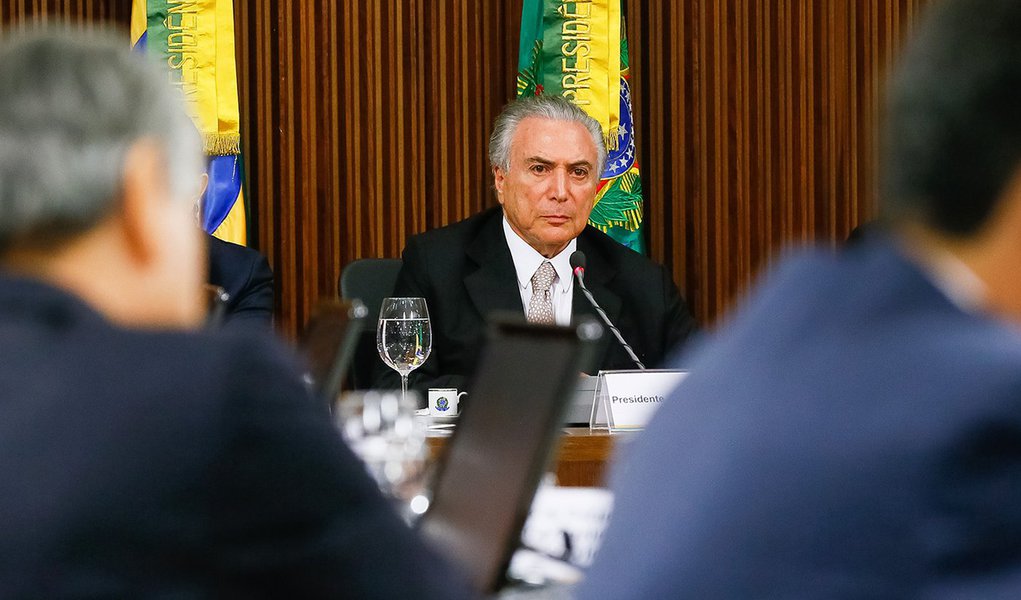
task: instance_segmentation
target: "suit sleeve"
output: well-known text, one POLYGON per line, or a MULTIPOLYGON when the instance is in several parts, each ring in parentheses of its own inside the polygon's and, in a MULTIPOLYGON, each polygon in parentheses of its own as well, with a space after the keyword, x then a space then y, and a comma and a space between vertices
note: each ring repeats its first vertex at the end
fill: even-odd
POLYGON ((664 314, 663 327, 664 337, 663 341, 665 350, 664 357, 670 356, 688 342, 698 332, 698 325, 672 278, 670 271, 664 267, 661 267, 664 293, 664 314))
POLYGON ((231 302, 225 315, 223 327, 230 330, 239 330, 243 328, 261 327, 267 330, 271 329, 274 307, 274 292, 273 287, 274 275, 266 258, 259 254, 256 260, 251 261, 251 266, 248 279, 236 298, 231 302))
POLYGON ((247 587, 259 597, 459 598, 472 596, 461 578, 404 524, 379 492, 362 464, 342 441, 323 406, 308 396, 292 371, 251 345, 240 355, 236 375, 242 383, 234 389, 224 419, 228 444, 214 476, 221 492, 216 498, 219 566, 225 585, 247 587))

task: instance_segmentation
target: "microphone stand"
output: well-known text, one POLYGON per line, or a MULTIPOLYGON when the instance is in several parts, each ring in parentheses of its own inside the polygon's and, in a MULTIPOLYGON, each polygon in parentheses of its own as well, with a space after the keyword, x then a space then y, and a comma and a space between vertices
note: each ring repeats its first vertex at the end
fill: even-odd
POLYGON ((586 298, 595 309, 602 320, 607 326, 635 364, 642 370, 646 370, 645 366, 639 359, 631 347, 625 340, 617 328, 610 320, 603 308, 599 305, 584 283, 584 267, 578 266, 573 269, 574 276, 586 298))

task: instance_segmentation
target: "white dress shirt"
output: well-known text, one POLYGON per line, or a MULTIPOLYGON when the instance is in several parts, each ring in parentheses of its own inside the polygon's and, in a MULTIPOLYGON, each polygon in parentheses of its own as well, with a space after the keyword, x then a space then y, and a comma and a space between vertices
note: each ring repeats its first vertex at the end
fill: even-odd
POLYGON ((551 259, 547 259, 535 250, 514 231, 504 216, 503 229, 515 268, 520 295, 526 315, 532 297, 531 278, 542 263, 546 260, 550 261, 557 274, 551 289, 554 318, 557 325, 570 326, 572 314, 573 280, 570 264, 570 255, 577 249, 577 239, 572 239, 563 250, 551 259))

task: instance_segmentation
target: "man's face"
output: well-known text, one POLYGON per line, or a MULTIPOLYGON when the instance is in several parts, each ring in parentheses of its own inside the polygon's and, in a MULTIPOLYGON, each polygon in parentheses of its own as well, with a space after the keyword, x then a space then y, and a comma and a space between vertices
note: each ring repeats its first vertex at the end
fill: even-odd
POLYGON ((495 187, 506 218, 512 229, 533 248, 545 257, 553 257, 584 230, 592 208, 599 180, 597 149, 587 129, 580 123, 530 117, 521 121, 512 137, 509 170, 494 166, 495 187))

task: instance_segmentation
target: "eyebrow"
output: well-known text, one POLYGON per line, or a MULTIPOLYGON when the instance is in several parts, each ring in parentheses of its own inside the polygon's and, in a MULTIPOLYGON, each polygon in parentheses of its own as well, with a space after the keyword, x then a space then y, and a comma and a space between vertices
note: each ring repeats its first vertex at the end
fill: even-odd
MULTIPOLYGON (((552 166, 555 162, 539 156, 533 156, 526 159, 526 163, 530 164, 535 163, 552 166)), ((592 167, 592 163, 586 160, 580 160, 568 164, 567 166, 572 168, 581 166, 592 167)))

